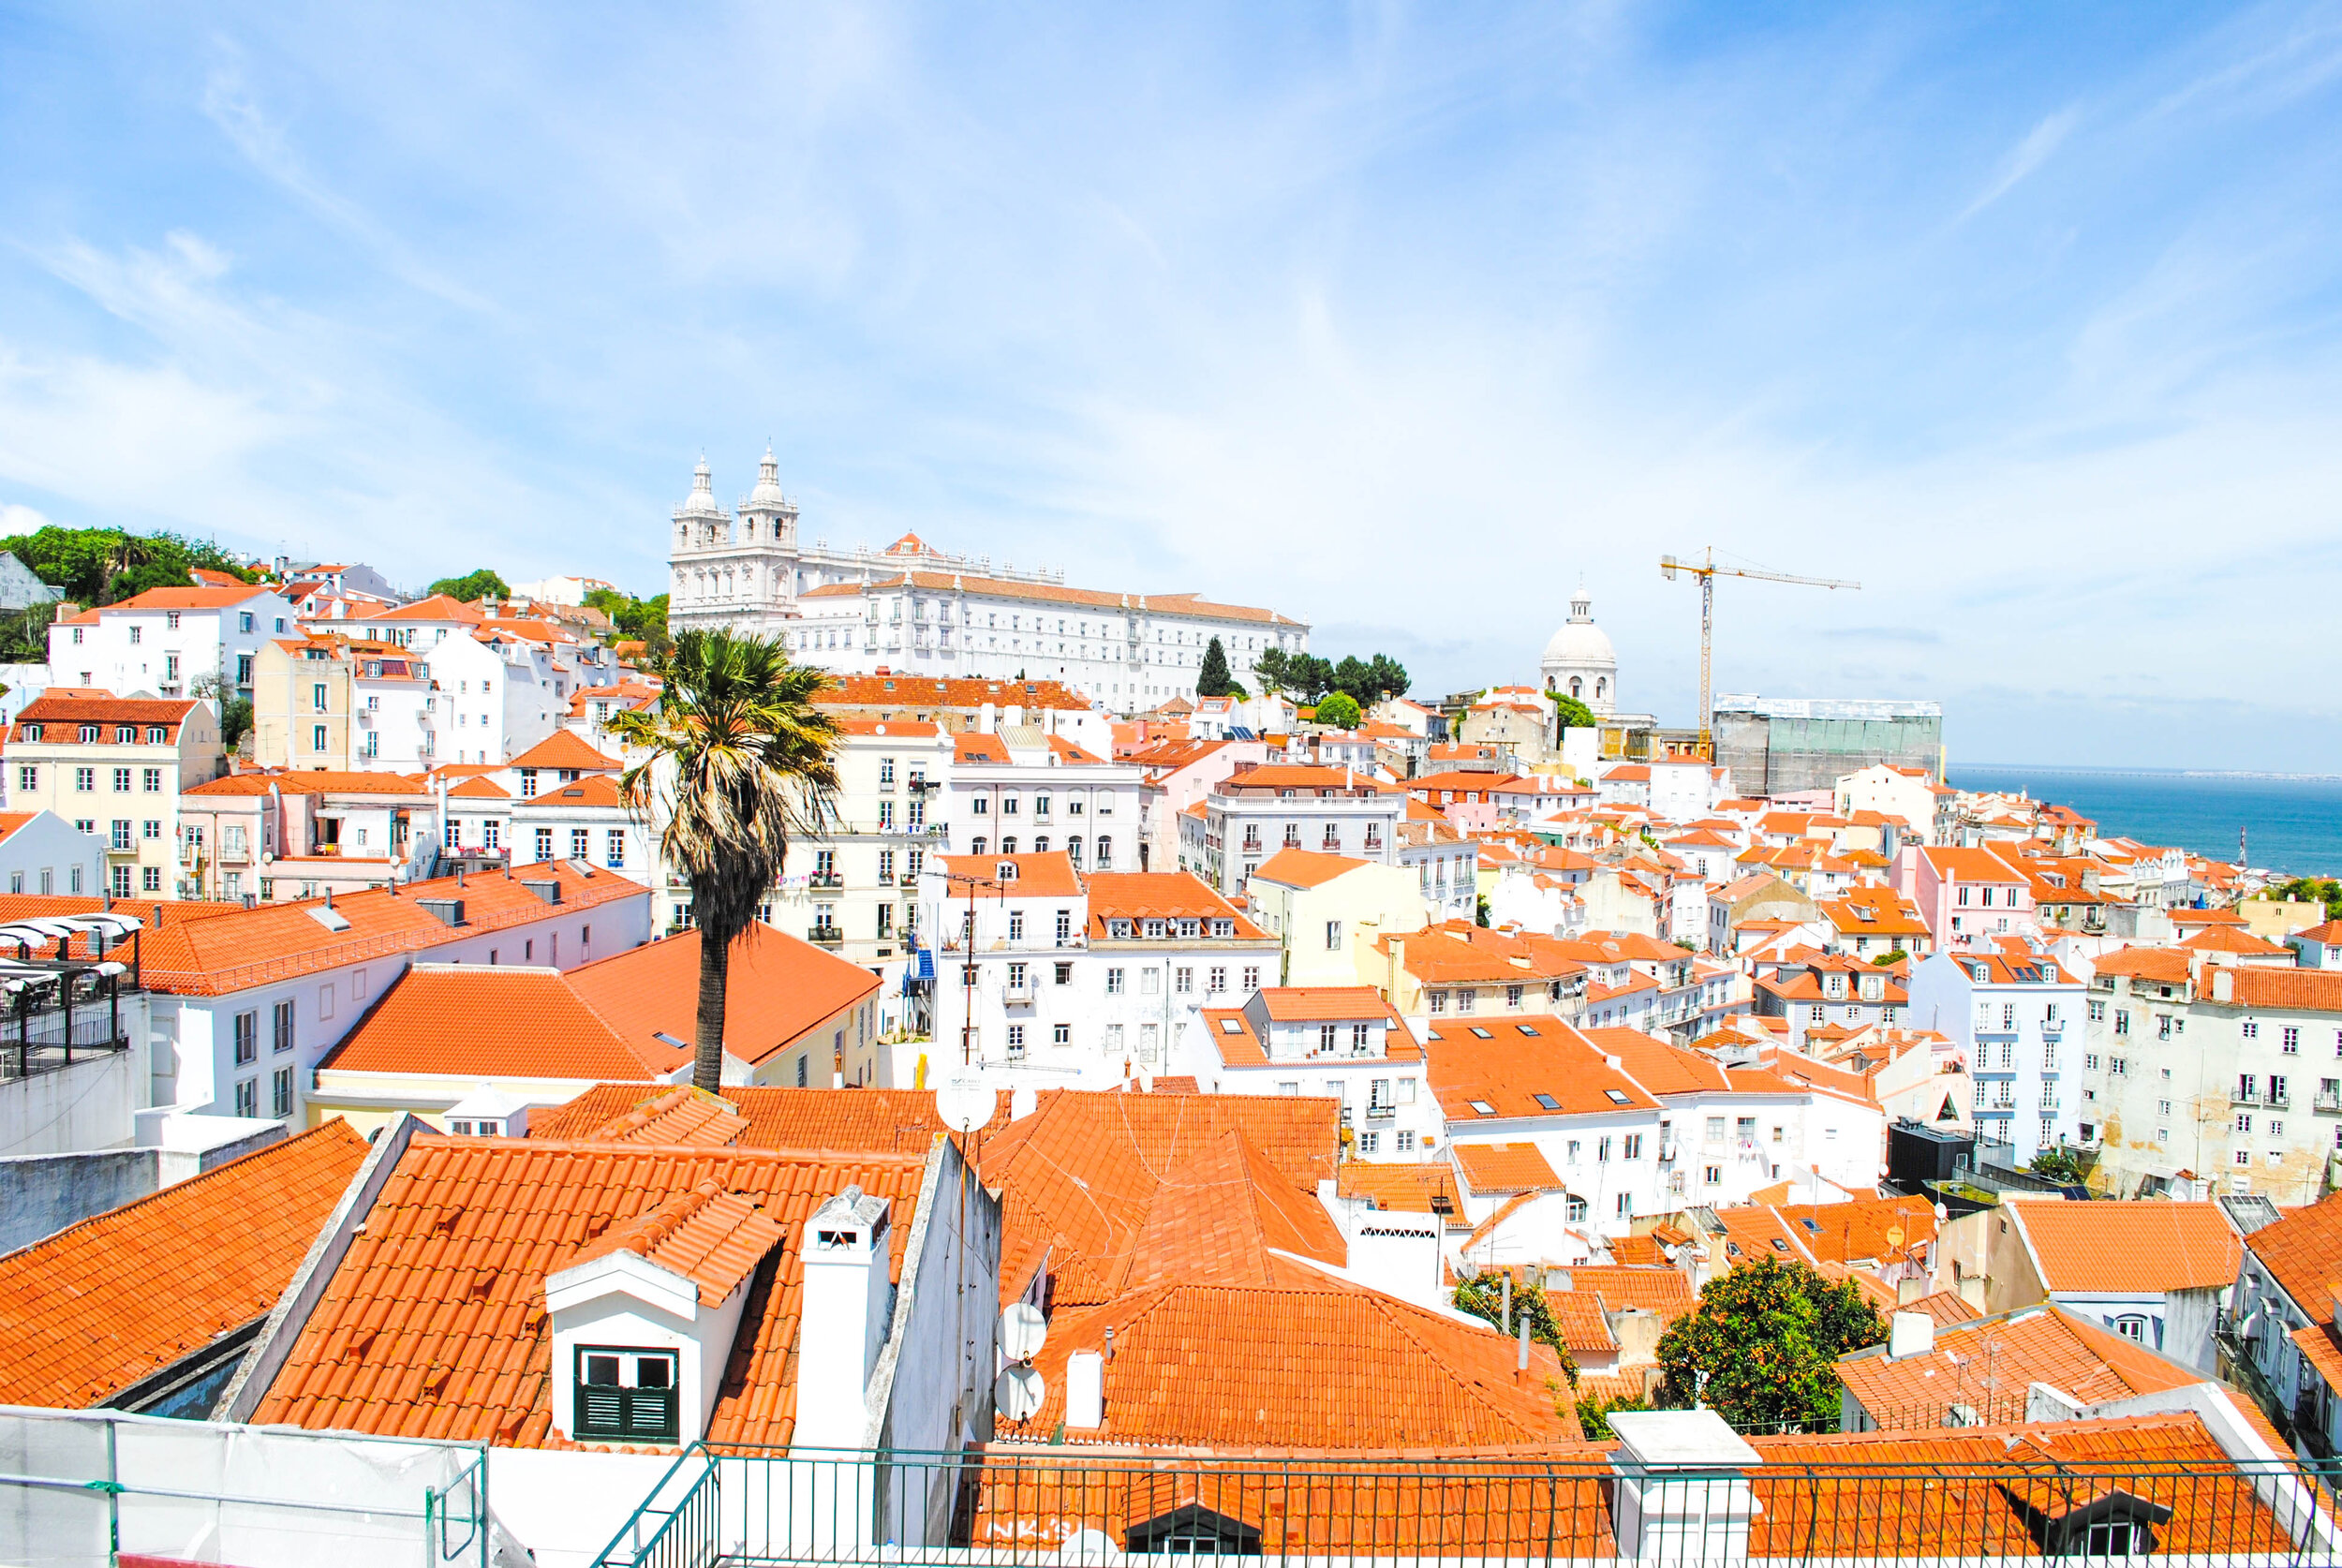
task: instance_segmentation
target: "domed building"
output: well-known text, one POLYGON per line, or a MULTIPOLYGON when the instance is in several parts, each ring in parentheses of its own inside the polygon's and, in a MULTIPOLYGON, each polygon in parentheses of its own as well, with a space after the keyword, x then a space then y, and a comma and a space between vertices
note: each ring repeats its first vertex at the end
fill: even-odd
POLYGON ((1571 613, 1566 622, 1556 631, 1544 649, 1540 664, 1543 688, 1577 698, 1599 717, 1615 713, 1617 698, 1617 663, 1612 643, 1592 619, 1589 596, 1581 584, 1571 599, 1571 613))

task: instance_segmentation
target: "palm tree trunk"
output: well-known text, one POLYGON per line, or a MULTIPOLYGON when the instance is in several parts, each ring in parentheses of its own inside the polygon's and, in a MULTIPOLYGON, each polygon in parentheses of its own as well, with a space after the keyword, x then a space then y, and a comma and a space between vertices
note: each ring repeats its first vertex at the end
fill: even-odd
POLYGON ((701 933, 698 1001, 695 1025, 693 1082, 696 1087, 711 1093, 719 1091, 721 1084, 730 939, 703 926, 701 933))

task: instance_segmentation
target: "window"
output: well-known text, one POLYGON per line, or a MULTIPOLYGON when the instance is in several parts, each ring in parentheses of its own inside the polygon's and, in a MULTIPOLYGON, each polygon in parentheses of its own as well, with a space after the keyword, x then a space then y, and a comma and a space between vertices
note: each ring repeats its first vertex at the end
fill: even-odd
POLYGON ((1175 971, 1175 993, 1182 995, 1193 994, 1193 969, 1189 967, 1179 967, 1175 971))
POLYGON ((1624 1159, 1630 1161, 1638 1160, 1642 1157, 1643 1146, 1643 1133, 1630 1133, 1623 1136, 1622 1152, 1624 1159))
POLYGON ((1327 951, 1340 951, 1341 944, 1341 923, 1338 920, 1326 922, 1325 946, 1327 951))
POLYGON ((1370 1030, 1368 1025, 1361 1023, 1352 1025, 1351 1037, 1352 1050, 1354 1054, 1367 1054, 1370 1050, 1370 1030))
POLYGON ((1634 1213, 1632 1193, 1622 1192, 1617 1196, 1615 1209, 1617 1217, 1621 1219, 1630 1219, 1634 1213))
POLYGON ((110 826, 110 847, 115 850, 128 850, 132 848, 132 821, 126 819, 111 820, 110 826))
POLYGON ((234 1014, 232 1027, 234 1060, 237 1065, 248 1065, 257 1059, 258 1013, 256 1010, 234 1014))
POLYGON ((257 1118, 259 1115, 259 1082, 257 1077, 239 1081, 234 1087, 235 1115, 243 1117, 257 1118))
POLYGON ((111 867, 109 880, 113 896, 128 897, 131 888, 131 871, 128 865, 116 865, 111 867))
POLYGON ((1259 987, 1260 969, 1258 966, 1246 966, 1242 971, 1242 986, 1248 994, 1256 991, 1259 987))
POLYGON ((1711 1164, 1703 1167, 1703 1184, 1711 1187, 1722 1185, 1723 1169, 1720 1165, 1711 1164))
POLYGON ((96 768, 89 766, 77 766, 74 771, 74 788, 77 792, 95 792, 96 768))
POLYGON ((605 864, 609 868, 623 868, 625 865, 625 835, 622 829, 611 829, 606 831, 605 864))
MULTIPOLYGON (((1208 969, 1208 991, 1214 994, 1224 993, 1227 987, 1226 983, 1227 971, 1225 966, 1213 966, 1208 969)), ((1070 965, 1060 967, 1070 969, 1070 965)))
POLYGON ((311 749, 316 752, 324 752, 328 747, 327 727, 322 724, 312 726, 311 740, 311 749))
POLYGON ((1380 1134, 1379 1131, 1363 1131, 1357 1133, 1357 1147, 1360 1155, 1373 1155, 1379 1151, 1380 1134))
POLYGON ((1428 993, 1428 1006, 1430 1013, 1437 1014, 1445 1013, 1447 1009, 1448 994, 1443 990, 1436 990, 1428 993))
POLYGON ((148 865, 141 867, 141 891, 148 893, 160 893, 162 889, 161 870, 159 866, 148 865))
POLYGON ((579 1439, 674 1442, 679 1437, 676 1353, 580 1346, 576 1353, 576 1377, 574 1394, 574 1434, 579 1439))
POLYGON ((132 786, 132 769, 126 767, 117 767, 112 770, 112 788, 115 792, 129 792, 132 786))
POLYGON ((290 999, 274 1004, 272 1016, 272 1045, 274 1052, 287 1052, 293 1049, 295 1041, 294 1004, 290 999))
POLYGON ((2258 1039, 2258 1021, 2251 1019, 2246 1019, 2242 1022, 2240 1028, 2241 1038, 2247 1040, 2258 1039))
POLYGON ((1106 994, 1111 995, 1120 995, 1125 993, 1125 970, 1121 968, 1109 968, 1106 972, 1106 994))
POLYGON ((1589 1218, 1589 1202, 1583 1197, 1576 1195, 1569 1195, 1566 1201, 1566 1209, 1567 1219, 1572 1221, 1583 1221, 1589 1218))
POLYGON ((1007 1053, 1010 1060, 1021 1060, 1025 1054, 1025 1043, 1026 1027, 1022 1024, 1012 1024, 1007 1027, 1007 1053))
POLYGON ((2114 1014, 2114 1032, 2118 1035, 2126 1035, 2129 1033, 2130 1015, 2127 1010, 2117 1009, 2114 1014))
POLYGON ((2289 1055, 2298 1054, 2300 1043, 2300 1028, 2292 1026, 2286 1026, 2281 1029, 2280 1043, 2281 1053, 2289 1055))
POLYGON ((37 766, 25 765, 19 768, 19 789, 29 792, 37 789, 38 779, 38 770, 37 766))
POLYGON ((290 1117, 293 1110, 293 1069, 287 1067, 275 1071, 272 1076, 272 1115, 280 1119, 290 1117))

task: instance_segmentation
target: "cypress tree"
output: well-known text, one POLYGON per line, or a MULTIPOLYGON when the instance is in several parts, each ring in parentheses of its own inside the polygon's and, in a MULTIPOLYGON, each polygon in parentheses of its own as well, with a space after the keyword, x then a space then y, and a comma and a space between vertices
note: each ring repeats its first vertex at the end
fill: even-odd
POLYGON ((1215 636, 1210 639, 1204 656, 1197 679, 1196 689, 1199 696, 1206 697, 1230 696, 1233 686, 1229 665, 1221 640, 1215 636))

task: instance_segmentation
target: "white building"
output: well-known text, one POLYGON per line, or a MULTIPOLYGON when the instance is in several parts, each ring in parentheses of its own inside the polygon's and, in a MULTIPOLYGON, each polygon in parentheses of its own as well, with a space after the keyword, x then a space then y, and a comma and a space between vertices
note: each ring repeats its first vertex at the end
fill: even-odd
POLYGON ((1144 595, 1068 588, 1060 574, 941 553, 908 534, 882 552, 800 541, 797 509, 779 489, 777 461, 768 451, 755 488, 730 515, 717 503, 707 465, 698 465, 691 494, 674 514, 671 537, 670 627, 722 627, 782 635, 800 658, 846 673, 870 673, 882 667, 911 675, 1057 680, 1117 712, 1139 711, 1180 696, 1193 701, 1203 655, 1214 637, 1221 641, 1234 678, 1253 688, 1253 661, 1267 648, 1306 651, 1309 625, 1269 610, 1212 602, 1195 594, 1144 595))
POLYGON ((1572 597, 1570 616, 1547 643, 1539 663, 1542 688, 1576 698, 1598 717, 1611 715, 1617 708, 1617 660, 1611 642, 1592 618, 1590 596, 1581 585, 1572 597))
POLYGON ((125 696, 145 693, 170 698, 199 695, 196 684, 215 676, 221 695, 250 697, 255 663, 263 642, 294 629, 292 604, 270 589, 247 586, 156 587, 118 603, 60 616, 49 629, 50 662, 55 686, 102 689, 125 696))
POLYGON ((428 662, 433 687, 421 722, 432 732, 432 757, 441 764, 501 763, 546 739, 567 717, 576 692, 614 684, 619 671, 606 649, 576 640, 553 622, 490 618, 480 611, 442 595, 335 624, 332 629, 402 644, 428 662))
POLYGON ((2046 1150, 2078 1143, 2083 1106, 2080 1041, 2083 1034, 2084 986, 2079 977, 2051 957, 2018 951, 1936 953, 1911 969, 1906 1025, 1943 1035, 1967 1057, 1975 1090, 1975 1120, 1979 1143, 2005 1145, 2004 1153, 2022 1165, 2046 1150))
POLYGON ((181 794, 215 777, 224 768, 216 710, 198 699, 126 699, 98 694, 52 693, 29 703, 7 733, 8 800, 18 810, 48 809, 102 848, 108 868, 103 879, 82 887, 79 862, 52 887, 19 888, 14 891, 109 893, 119 897, 177 898, 194 895, 182 861, 181 794))
POLYGON ((1201 1028, 1190 1035, 1185 1069, 1208 1094, 1322 1096, 1338 1101, 1352 1151, 1358 1159, 1415 1161, 1434 1146, 1440 1125, 1437 1104, 1424 1084, 1423 1047, 1373 986, 1265 987, 1233 1007, 1203 1009, 1201 1028))
MULTIPOLYGON (((1044 854, 928 857, 922 893, 922 928, 937 934, 932 1067, 972 1063, 1010 1083, 1056 1087, 1106 1087, 1177 1069, 1168 1064, 1189 1059, 1201 1009, 1234 1006, 1277 976, 1280 951, 1275 940, 1197 880, 1183 873, 1077 872, 1061 851, 1044 854)), ((915 1073, 897 1071, 896 1082, 916 1081, 915 1073)))
POLYGON ((1076 869, 1132 870, 1140 868, 1144 768, 1135 762, 1112 762, 1036 725, 1007 725, 990 732, 956 735, 940 815, 950 845, 969 855, 1064 852, 1076 869))
POLYGON ((1288 848, 1353 857, 1384 865, 1401 864, 1399 823, 1406 814, 1407 795, 1354 771, 1305 765, 1268 764, 1238 769, 1214 785, 1206 798, 1180 819, 1180 864, 1225 895, 1239 892, 1265 860, 1288 848))

